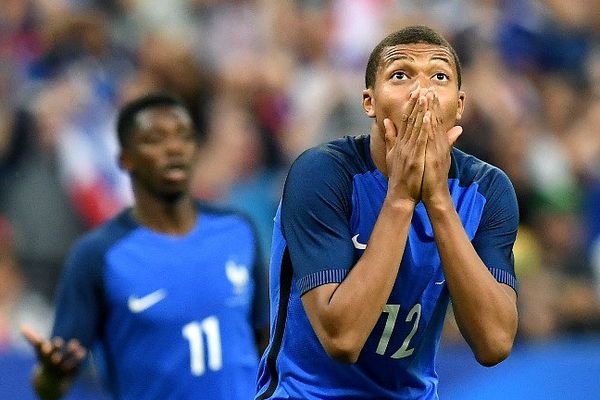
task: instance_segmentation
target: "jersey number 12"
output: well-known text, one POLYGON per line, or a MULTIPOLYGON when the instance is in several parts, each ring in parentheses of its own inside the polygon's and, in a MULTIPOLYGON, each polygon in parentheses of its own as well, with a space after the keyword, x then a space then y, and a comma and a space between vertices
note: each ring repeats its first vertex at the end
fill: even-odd
MULTIPOLYGON (((405 320, 406 323, 412 323, 412 328, 399 349, 391 355, 391 358, 398 359, 407 357, 413 354, 414 348, 409 347, 410 341, 417 332, 421 315, 421 306, 418 302, 409 311, 405 320)), ((400 305, 394 304, 386 304, 384 307, 383 312, 388 313, 388 315, 384 329, 376 350, 376 354, 384 355, 387 349, 400 309, 400 305)))

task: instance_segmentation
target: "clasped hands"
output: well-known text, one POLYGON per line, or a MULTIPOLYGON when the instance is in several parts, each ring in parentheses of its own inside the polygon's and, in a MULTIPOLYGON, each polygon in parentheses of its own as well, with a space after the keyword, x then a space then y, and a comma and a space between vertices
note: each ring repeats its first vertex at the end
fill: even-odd
POLYGON ((463 131, 461 126, 454 126, 447 131, 444 127, 442 109, 435 88, 422 88, 418 87, 410 93, 410 97, 401 115, 401 120, 398 126, 389 118, 385 118, 383 122, 385 131, 386 157, 386 163, 388 175, 388 196, 392 196, 397 200, 409 200, 415 204, 422 200, 426 206, 440 202, 448 201, 450 197, 447 180, 451 161, 450 152, 451 147, 463 131))

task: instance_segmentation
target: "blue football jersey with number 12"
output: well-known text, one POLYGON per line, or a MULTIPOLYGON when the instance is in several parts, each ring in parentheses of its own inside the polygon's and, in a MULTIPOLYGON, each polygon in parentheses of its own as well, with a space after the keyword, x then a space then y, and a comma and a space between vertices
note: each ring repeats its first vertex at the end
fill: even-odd
MULTIPOLYGON (((370 155, 368 136, 342 138, 307 151, 296 160, 289 172, 274 227, 270 276, 271 318, 270 342, 259 366, 257 399, 437 399, 437 376, 434 366, 449 297, 431 224, 423 204, 419 203, 414 212, 400 269, 390 296, 356 363, 344 364, 331 359, 325 352, 312 328, 302 305, 301 295, 320 285, 341 282, 364 251, 387 192, 387 180, 375 166, 370 155)), ((514 189, 505 174, 498 169, 454 148, 448 184, 456 208, 469 239, 491 273, 498 281, 516 288, 512 251, 518 224, 518 212, 514 189)))
POLYGON ((199 205, 196 225, 188 234, 176 237, 159 233, 137 224, 127 211, 83 238, 76 244, 67 263, 58 295, 54 335, 66 339, 77 338, 88 348, 100 347, 106 366, 106 382, 115 398, 131 400, 158 399, 247 399, 254 395, 258 359, 252 329, 267 325, 266 290, 261 291, 262 280, 261 261, 256 235, 248 221, 237 214, 223 212, 199 205))

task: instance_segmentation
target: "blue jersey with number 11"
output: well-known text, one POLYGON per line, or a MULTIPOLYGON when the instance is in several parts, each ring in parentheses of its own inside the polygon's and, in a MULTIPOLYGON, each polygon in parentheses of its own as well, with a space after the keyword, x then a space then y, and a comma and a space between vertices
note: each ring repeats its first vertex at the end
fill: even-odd
MULTIPOLYGON (((274 228, 270 277, 271 319, 270 343, 260 363, 256 399, 437 399, 437 376, 434 365, 449 298, 442 267, 431 224, 423 204, 419 203, 414 212, 402 261, 393 289, 377 323, 367 340, 355 365, 339 363, 327 355, 314 332, 303 308, 300 296, 319 285, 342 282, 365 249, 387 192, 387 180, 375 166, 370 156, 369 135, 339 139, 306 152, 297 159, 289 173, 274 228)), ((514 189, 505 174, 498 169, 454 148, 448 183, 453 202, 467 234, 477 252, 491 273, 500 282, 516 288, 512 251, 518 224, 518 212, 514 189)))
POLYGON ((76 338, 89 349, 99 344, 106 362, 107 382, 115 398, 124 400, 167 399, 240 399, 253 397, 258 362, 253 329, 266 325, 266 292, 261 290, 262 282, 261 258, 256 236, 250 223, 239 215, 199 205, 197 223, 187 235, 173 236, 153 231, 137 223, 128 210, 80 240, 74 248, 67 264, 58 297, 54 335, 67 339, 76 338))

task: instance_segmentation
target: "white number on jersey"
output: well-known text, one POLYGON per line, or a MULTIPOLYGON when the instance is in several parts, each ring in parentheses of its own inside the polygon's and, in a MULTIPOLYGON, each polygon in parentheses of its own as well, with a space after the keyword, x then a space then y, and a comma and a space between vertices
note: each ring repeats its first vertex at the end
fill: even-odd
MULTIPOLYGON (((400 348, 390 356, 391 358, 398 359, 407 357, 413 354, 415 348, 409 348, 410 341, 417 332, 421 314, 421 306, 418 302, 412 308, 407 315, 405 322, 411 323, 412 321, 413 325, 411 330, 404 340, 400 348)), ((376 354, 384 355, 387 349, 391 336, 393 332, 400 309, 400 305, 394 304, 386 304, 384 307, 383 312, 388 314, 385 326, 376 350, 376 354)))
POLYGON ((196 376, 200 376, 204 374, 206 370, 205 351, 203 336, 206 336, 208 367, 210 370, 215 371, 222 369, 222 355, 221 338, 219 325, 219 321, 215 316, 210 316, 201 321, 193 321, 185 325, 182 329, 183 336, 188 340, 190 348, 190 365, 192 374, 196 376))

